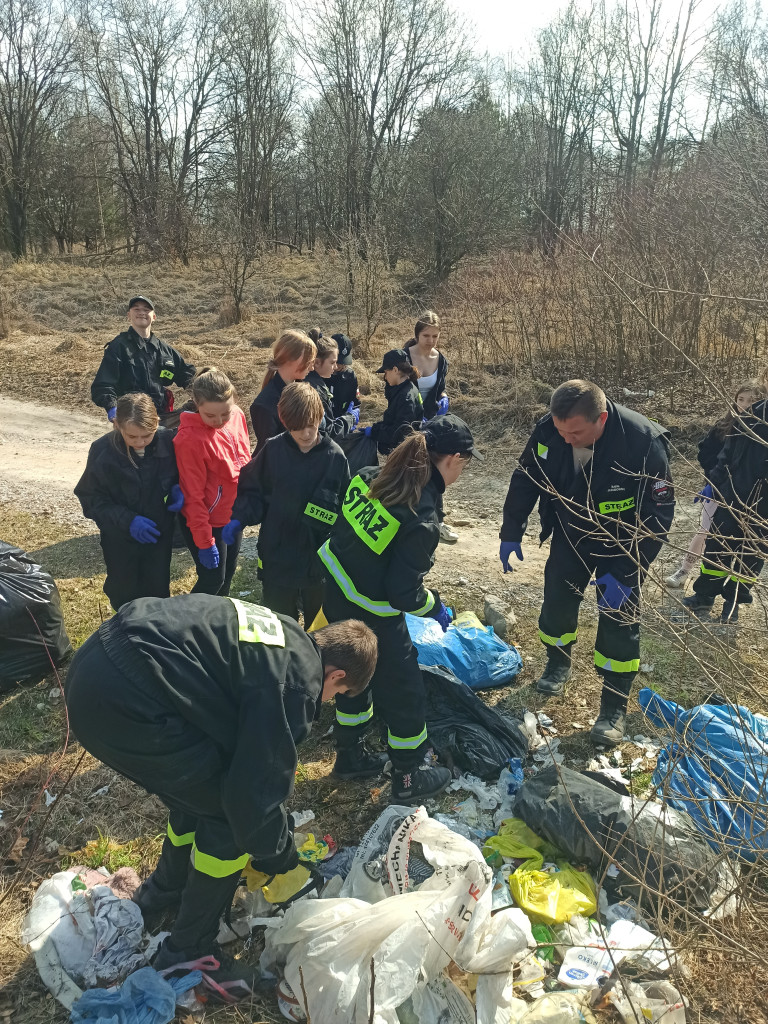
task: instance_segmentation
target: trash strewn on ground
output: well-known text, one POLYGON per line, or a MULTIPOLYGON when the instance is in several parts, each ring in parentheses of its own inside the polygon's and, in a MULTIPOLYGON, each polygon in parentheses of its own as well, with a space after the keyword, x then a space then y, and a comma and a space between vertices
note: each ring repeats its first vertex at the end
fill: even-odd
POLYGON ((495 634, 493 628, 484 626, 473 613, 465 612, 458 616, 445 632, 435 620, 406 614, 406 621, 409 633, 418 653, 419 664, 425 667, 441 666, 446 668, 461 681, 473 689, 482 689, 508 685, 522 669, 522 659, 517 649, 495 634))

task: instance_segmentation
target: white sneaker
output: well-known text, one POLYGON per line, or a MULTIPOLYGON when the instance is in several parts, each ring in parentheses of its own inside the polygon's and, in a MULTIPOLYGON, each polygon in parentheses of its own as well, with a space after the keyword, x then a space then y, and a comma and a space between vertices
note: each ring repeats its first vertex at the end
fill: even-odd
POLYGON ((683 587, 689 575, 689 570, 681 567, 665 579, 667 585, 674 588, 683 587))
POLYGON ((454 544, 458 541, 459 535, 448 526, 444 521, 439 524, 439 541, 445 543, 450 544, 454 544))

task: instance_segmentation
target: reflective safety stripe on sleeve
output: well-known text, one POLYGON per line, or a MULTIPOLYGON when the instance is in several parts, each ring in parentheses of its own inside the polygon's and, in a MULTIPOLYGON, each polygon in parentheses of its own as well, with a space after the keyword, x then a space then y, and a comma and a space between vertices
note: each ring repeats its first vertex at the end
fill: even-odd
POLYGON ((341 590, 348 601, 355 604, 377 616, 396 616, 400 614, 399 610, 392 607, 388 602, 376 601, 360 593, 335 556, 330 550, 329 541, 324 544, 318 551, 318 555, 341 590))
POLYGON ((410 737, 396 737, 388 729, 388 745, 394 749, 416 749, 427 740, 427 731, 426 724, 418 735, 410 737))
POLYGON ((409 613, 415 616, 424 616, 435 606, 435 599, 434 595, 431 591, 427 590, 427 600, 422 607, 409 613))
POLYGON ((548 454, 548 446, 547 446, 539 442, 537 444, 537 456, 542 459, 546 459, 548 454))
POLYGON ((700 570, 701 574, 709 575, 722 578, 730 575, 730 570, 719 570, 710 568, 701 563, 700 570))
POLYGON ((336 709, 336 722, 342 726, 352 727, 364 724, 372 719, 373 715, 373 706, 371 705, 366 709, 356 714, 350 714, 344 713, 336 709))
POLYGON ((195 837, 195 833, 194 831, 182 834, 175 833, 169 821, 167 827, 167 836, 172 844, 177 847, 193 844, 195 837))
POLYGON ((194 868, 204 874, 217 878, 224 878, 243 870, 248 863, 249 857, 247 853, 234 859, 221 859, 201 851, 193 844, 192 855, 192 864, 194 868))
POLYGON ((539 637, 544 643, 551 646, 562 647, 574 642, 577 637, 577 631, 564 634, 559 637, 550 636, 539 630, 539 637))
POLYGON ((640 666, 640 658, 624 661, 607 658, 596 650, 594 651, 594 664, 599 669, 620 673, 638 673, 640 666))

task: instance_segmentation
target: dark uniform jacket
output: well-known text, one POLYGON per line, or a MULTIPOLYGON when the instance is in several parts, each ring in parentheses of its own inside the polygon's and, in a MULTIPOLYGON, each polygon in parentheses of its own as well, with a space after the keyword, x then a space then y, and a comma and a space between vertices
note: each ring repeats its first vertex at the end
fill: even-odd
POLYGON ((324 569, 317 555, 318 548, 329 536, 349 481, 349 471, 346 458, 341 449, 327 437, 321 436, 319 443, 303 454, 287 431, 268 441, 262 450, 241 470, 232 517, 245 525, 262 524, 259 537, 259 574, 288 587, 302 587, 322 581, 324 569))
POLYGON ((91 399, 96 405, 108 410, 116 406, 118 397, 133 392, 145 393, 150 396, 159 414, 168 412, 173 408, 172 393, 166 390, 172 384, 185 389, 195 375, 195 367, 185 361, 178 351, 152 334, 149 339, 143 339, 131 326, 127 331, 121 333, 105 346, 101 364, 91 387, 91 399))
POLYGON ((768 515, 768 400, 763 400, 754 404, 747 413, 736 419, 721 449, 716 466, 711 471, 710 479, 716 489, 724 498, 726 502, 744 503, 755 509, 759 509, 761 516, 768 515))
POLYGON ((368 489, 380 471, 378 467, 365 467, 351 481, 330 538, 319 551, 320 559, 348 601, 376 616, 393 617, 404 611, 421 617, 437 614, 441 603, 438 593, 425 588, 422 580, 432 567, 439 540, 439 530, 436 507, 445 485, 441 474, 434 468, 415 511, 403 504, 386 508, 377 500, 367 500, 368 489))
POLYGON ((354 429, 354 417, 350 414, 343 414, 335 415, 333 405, 333 393, 329 385, 329 381, 319 375, 316 371, 311 370, 305 379, 319 395, 323 404, 324 412, 324 418, 320 428, 323 433, 334 440, 348 436, 354 429))
POLYGON ((528 516, 538 501, 542 527, 541 542, 548 538, 557 524, 574 543, 585 543, 596 553, 607 554, 620 545, 618 554, 627 546, 638 540, 641 557, 647 561, 655 556, 670 527, 674 512, 674 494, 668 460, 668 432, 642 415, 608 401, 608 418, 602 435, 595 444, 592 458, 582 471, 574 472, 573 449, 559 434, 549 413, 537 423, 513 474, 504 507, 504 514, 500 537, 504 541, 522 541, 528 516))
POLYGON ((705 477, 709 482, 711 474, 717 465, 719 455, 725 443, 725 438, 723 432, 717 424, 710 429, 708 433, 698 444, 698 461, 704 472, 705 477))
MULTIPOLYGON (((293 620, 256 605, 210 595, 193 594, 167 599, 145 598, 129 602, 98 631, 109 659, 135 684, 121 695, 127 712, 134 706, 139 722, 155 715, 159 729, 142 732, 167 736, 166 749, 176 751, 166 759, 174 782, 164 789, 164 780, 157 778, 156 793, 178 791, 180 781, 194 789, 194 781, 221 776, 222 809, 240 848, 257 859, 274 856, 285 848, 289 835, 284 803, 292 794, 297 761, 296 746, 308 736, 322 689, 323 671, 320 654, 312 639, 293 620)), ((142 758, 153 753, 136 744, 137 777, 142 778, 142 758)), ((117 739, 123 751, 130 750, 130 729, 117 739)), ((126 684, 105 678, 104 687, 126 684)))
MULTIPOLYGON (((446 379, 449 366, 448 359, 439 351, 436 382, 426 394, 422 395, 423 401, 423 415, 427 420, 436 416, 438 403, 445 390, 446 379)), ((417 343, 414 338, 404 346, 410 362, 413 363, 410 350, 417 343)))
POLYGON ((112 430, 91 444, 85 470, 74 491, 82 506, 84 515, 95 522, 101 532, 123 536, 128 544, 138 544, 129 537, 130 523, 137 514, 153 520, 162 533, 173 533, 175 515, 166 511, 166 503, 171 487, 179 481, 175 457, 172 432, 160 427, 143 457, 132 454, 132 460, 128 457, 126 445, 118 431, 112 430))
POLYGON ((385 395, 388 404, 381 420, 372 425, 371 436, 377 443, 378 452, 383 455, 390 454, 406 436, 412 424, 420 424, 423 417, 423 407, 421 397, 415 384, 408 379, 395 386, 385 385, 385 395))
POLYGON ((333 372, 329 382, 333 398, 333 412, 334 418, 341 416, 352 402, 356 408, 360 406, 358 382, 356 375, 350 367, 333 372))
POLYGON ((256 437, 256 445, 253 452, 254 456, 259 453, 270 438, 282 433, 285 429, 279 418, 277 410, 279 399, 286 384, 277 372, 259 393, 250 406, 250 413, 253 430, 256 437))

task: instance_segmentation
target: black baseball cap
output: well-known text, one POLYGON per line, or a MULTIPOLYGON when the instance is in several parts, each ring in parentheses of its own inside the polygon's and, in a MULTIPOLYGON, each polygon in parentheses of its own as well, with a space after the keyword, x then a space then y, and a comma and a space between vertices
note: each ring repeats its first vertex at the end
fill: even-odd
POLYGON ((352 358, 352 342, 350 338, 342 333, 338 333, 331 335, 332 339, 336 341, 338 348, 337 364, 346 365, 351 365, 353 361, 352 358))
POLYGON ((482 461, 486 458, 474 446, 474 440, 468 425, 459 417, 450 413, 440 416, 436 416, 423 425, 421 429, 426 438, 428 451, 434 451, 440 454, 469 454, 482 461))
POLYGON ((141 302, 147 304, 152 311, 155 309, 154 304, 146 297, 142 295, 136 295, 129 300, 128 307, 129 311, 132 307, 141 302))
POLYGON ((408 354, 404 349, 394 349, 385 353, 382 360, 382 365, 374 372, 382 373, 386 370, 394 368, 410 361, 408 354))

